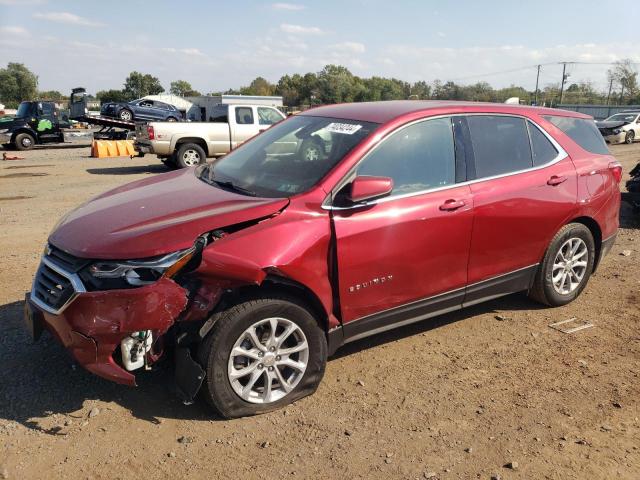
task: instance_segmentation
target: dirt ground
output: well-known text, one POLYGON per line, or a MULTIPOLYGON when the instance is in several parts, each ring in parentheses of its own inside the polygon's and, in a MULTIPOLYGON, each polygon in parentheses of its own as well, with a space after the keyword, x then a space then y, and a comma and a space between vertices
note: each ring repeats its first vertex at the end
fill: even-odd
MULTIPOLYGON (((133 478, 363 478, 640 479, 640 223, 624 208, 618 240, 579 300, 558 309, 543 308, 519 294, 366 339, 342 348, 330 361, 318 393, 280 411, 256 417, 229 421, 220 420, 201 402, 185 407, 172 394, 170 375, 165 370, 144 375, 137 389, 111 384, 76 367, 64 350, 47 335, 34 345, 28 338, 21 320, 24 293, 28 291, 49 231, 66 211, 99 193, 129 181, 164 172, 166 168, 154 158, 90 159, 88 148, 50 148, 22 153, 27 159, 0 163, 0 478, 19 479, 46 478, 128 479, 133 478), (564 335, 547 324, 572 317, 593 323, 596 327, 564 335)), ((627 173, 640 157, 640 145, 611 147, 627 173)))

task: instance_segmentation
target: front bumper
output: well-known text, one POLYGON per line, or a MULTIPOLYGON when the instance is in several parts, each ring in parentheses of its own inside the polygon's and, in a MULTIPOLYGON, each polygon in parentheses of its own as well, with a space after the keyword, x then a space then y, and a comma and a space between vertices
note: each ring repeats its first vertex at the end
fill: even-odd
POLYGON ((155 338, 165 333, 187 304, 187 294, 185 290, 170 279, 162 278, 154 284, 132 289, 89 292, 78 292, 65 308, 57 313, 51 313, 38 306, 32 301, 33 293, 28 296, 25 309, 25 318, 32 331, 37 331, 39 322, 55 336, 67 349, 78 363, 89 371, 99 376, 117 383, 135 386, 135 376, 117 364, 113 357, 113 353, 124 338, 134 332, 144 330, 153 330, 155 338))
POLYGON ((4 144, 9 143, 11 142, 12 134, 10 133, 0 133, 0 144, 4 144))
POLYGON ((620 143, 624 143, 625 141, 626 132, 622 131, 624 132, 618 133, 620 134, 605 136, 604 138, 607 143, 616 144, 620 143))

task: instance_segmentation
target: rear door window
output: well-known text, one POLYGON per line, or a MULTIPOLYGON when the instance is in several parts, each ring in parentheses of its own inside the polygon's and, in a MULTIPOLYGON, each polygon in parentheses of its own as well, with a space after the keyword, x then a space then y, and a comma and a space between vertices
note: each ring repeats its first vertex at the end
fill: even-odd
POLYGON ((284 118, 273 109, 265 107, 258 107, 258 111, 259 123, 261 125, 271 125, 280 121, 284 118))
POLYGON ((519 171, 532 168, 533 162, 527 127, 524 119, 517 117, 490 115, 472 115, 467 118, 475 161, 476 179, 485 178, 519 171))
POLYGON ((215 106, 212 110, 211 115, 209 121, 217 123, 228 123, 228 105, 220 104, 215 106))
POLYGON ((454 184, 455 180, 455 152, 453 132, 451 118, 447 117, 423 121, 401 129, 388 137, 363 160, 357 168, 357 176, 382 176, 392 178, 394 183, 392 195, 401 195, 454 184))
POLYGON ((253 124, 254 122, 253 111, 251 107, 236 107, 236 124, 253 124))
POLYGON ((550 116, 543 117, 561 130, 581 147, 585 150, 596 154, 609 155, 610 153, 602 136, 595 124, 593 120, 572 117, 550 116))
POLYGON ((558 151, 547 137, 540 129, 531 122, 527 122, 527 124, 531 141, 531 146, 533 157, 533 166, 539 166, 544 165, 550 162, 556 158, 559 152, 558 151))

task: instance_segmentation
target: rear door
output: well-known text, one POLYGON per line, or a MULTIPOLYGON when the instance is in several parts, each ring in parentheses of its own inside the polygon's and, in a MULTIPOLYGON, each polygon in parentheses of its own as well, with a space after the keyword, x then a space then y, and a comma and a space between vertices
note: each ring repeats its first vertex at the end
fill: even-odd
POLYGON ((250 106, 234 106, 229 109, 234 111, 232 113, 231 124, 232 137, 231 140, 232 148, 236 147, 257 134, 259 129, 257 116, 254 107, 250 106))
POLYGON ((354 175, 384 176, 393 178, 394 187, 390 196, 358 208, 334 209, 332 213, 336 239, 340 302, 346 336, 355 338, 366 333, 457 307, 462 303, 467 276, 468 251, 470 242, 473 209, 469 185, 455 185, 462 180, 457 163, 452 121, 450 117, 424 120, 401 128, 386 138, 358 164, 354 175))
POLYGON ((560 146, 546 132, 529 120, 516 116, 487 114, 467 116, 473 159, 469 177, 476 180, 470 183, 474 206, 474 216, 469 263, 469 284, 465 304, 471 304, 495 295, 527 289, 541 259, 550 241, 561 226, 571 219, 576 211, 577 189, 577 176, 572 161, 560 146))

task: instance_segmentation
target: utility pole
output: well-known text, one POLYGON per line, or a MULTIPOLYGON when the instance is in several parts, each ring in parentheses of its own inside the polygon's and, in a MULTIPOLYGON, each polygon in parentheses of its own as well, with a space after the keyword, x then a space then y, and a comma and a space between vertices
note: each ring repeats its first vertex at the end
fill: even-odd
POLYGON ((539 65, 541 64, 537 65, 537 75, 536 79, 535 96, 535 104, 537 107, 538 103, 538 100, 539 80, 541 65, 539 65))
POLYGON ((563 96, 564 86, 566 79, 565 70, 566 72, 566 66, 568 62, 559 62, 563 64, 562 78, 560 90, 560 97, 559 104, 562 104, 563 100, 563 96))
POLYGON ((613 78, 611 78, 610 81, 607 98, 606 103, 607 107, 609 105, 612 88, 613 82, 613 78))

